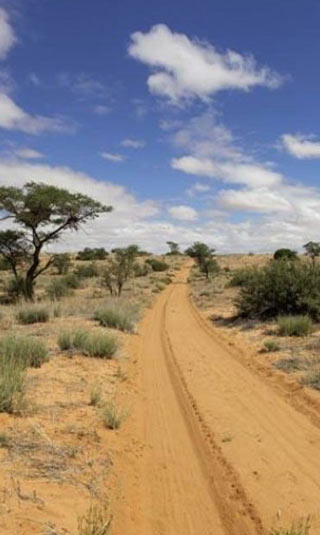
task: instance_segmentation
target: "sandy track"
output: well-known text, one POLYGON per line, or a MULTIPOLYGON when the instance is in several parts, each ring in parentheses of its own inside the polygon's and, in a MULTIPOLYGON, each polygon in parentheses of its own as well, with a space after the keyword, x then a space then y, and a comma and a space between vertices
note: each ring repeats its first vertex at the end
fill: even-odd
POLYGON ((122 513, 114 533, 132 535, 246 535, 266 533, 280 513, 283 525, 309 513, 313 515, 313 534, 320 533, 320 526, 318 522, 320 487, 320 430, 257 376, 235 359, 198 315, 190 303, 186 281, 189 269, 184 269, 176 282, 165 290, 143 321, 139 338, 136 342, 138 399, 127 431, 139 447, 129 470, 122 513))

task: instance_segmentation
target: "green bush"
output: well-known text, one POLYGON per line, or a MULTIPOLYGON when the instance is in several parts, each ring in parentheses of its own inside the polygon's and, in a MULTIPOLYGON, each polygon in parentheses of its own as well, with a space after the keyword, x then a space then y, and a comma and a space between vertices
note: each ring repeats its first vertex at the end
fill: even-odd
POLYGON ((58 254, 55 254, 53 260, 52 264, 56 269, 58 274, 61 275, 67 274, 71 266, 71 258, 69 254, 67 253, 62 253, 58 254))
POLYGON ((320 267, 300 262, 288 262, 284 260, 273 261, 263 268, 253 268, 248 272, 248 276, 241 286, 239 294, 236 300, 236 304, 240 315, 246 317, 259 318, 276 317, 284 315, 303 315, 307 314, 316 320, 320 318, 320 267))
POLYGON ((122 331, 133 332, 135 327, 135 324, 138 318, 138 311, 137 307, 129 304, 123 303, 119 303, 113 304, 111 303, 96 311, 94 315, 94 319, 99 322, 101 326, 108 327, 118 329, 122 331))
POLYGON ((58 300, 64 297, 70 296, 73 293, 71 288, 67 285, 65 280, 63 279, 58 279, 54 278, 49 284, 46 289, 46 292, 49 298, 54 301, 54 300, 58 300))
POLYGON ((0 355, 13 360, 17 363, 21 363, 25 367, 32 367, 39 368, 43 363, 48 361, 48 350, 46 346, 42 341, 29 337, 22 337, 8 336, 0 339, 0 355))
POLYGON ((82 251, 79 251, 76 258, 77 260, 86 261, 101 260, 105 260, 109 253, 103 248, 86 248, 82 251))
POLYGON ((17 312, 16 317, 17 321, 22 324, 44 323, 49 321, 50 317, 50 314, 48 309, 42 306, 34 305, 29 305, 22 308, 17 312))
POLYGON ((283 249, 278 249, 274 254, 274 260, 280 260, 284 259, 292 261, 293 260, 298 260, 297 252, 293 250, 286 248, 281 248, 283 249))
POLYGON ((0 412, 6 412, 11 413, 18 409, 23 399, 25 391, 25 367, 23 362, 18 362, 9 354, 5 354, 2 349, 0 352, 0 412))
POLYGON ((4 257, 0 257, 0 271, 8 271, 10 268, 10 264, 6 258, 4 257))
POLYGON ((71 332, 64 331, 59 334, 58 340, 58 344, 61 350, 77 350, 83 354, 90 357, 105 358, 110 358, 115 354, 119 347, 119 343, 116 338, 106 333, 96 333, 90 334, 86 331, 80 329, 79 331, 71 332))
POLYGON ((166 271, 170 267, 166 262, 153 258, 146 260, 146 264, 150 266, 154 272, 159 272, 166 271))
POLYGON ((14 278, 16 277, 11 277, 3 284, 3 289, 7 297, 7 302, 12 303, 16 302, 17 300, 25 295, 25 281, 22 277, 14 278))
POLYGON ((272 340, 266 340, 264 343, 263 347, 263 351, 268 353, 272 352, 276 352, 280 350, 280 346, 278 342, 276 340, 270 339, 272 340))
POLYGON ((89 278, 96 277, 100 274, 99 273, 97 265, 93 262, 90 263, 90 264, 78 266, 74 272, 77 277, 82 278, 89 278))
POLYGON ((254 268, 250 268, 246 267, 248 268, 241 268, 234 271, 230 280, 229 285, 231 287, 241 287, 245 285, 250 277, 255 273, 254 268))
POLYGON ((77 274, 73 272, 66 275, 61 279, 60 279, 67 287, 72 289, 76 289, 80 288, 82 283, 80 278, 77 274))
POLYGON ((105 404, 102 410, 102 415, 105 426, 109 429, 118 429, 126 418, 127 417, 127 413, 117 407, 114 402, 110 401, 105 404))
POLYGON ((279 334, 283 336, 297 336, 301 337, 303 336, 307 336, 312 333, 313 327, 313 323, 310 317, 306 315, 301 315, 297 316, 285 316, 279 317, 277 322, 278 324, 279 334))
POLYGON ((142 264, 136 263, 133 266, 133 273, 135 277, 142 277, 146 276, 150 273, 151 269, 151 267, 146 263, 142 264))

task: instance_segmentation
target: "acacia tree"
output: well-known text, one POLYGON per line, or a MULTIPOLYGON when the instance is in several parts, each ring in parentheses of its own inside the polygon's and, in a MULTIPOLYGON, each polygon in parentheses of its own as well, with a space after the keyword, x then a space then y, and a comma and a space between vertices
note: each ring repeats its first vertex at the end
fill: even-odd
POLYGON ((314 267, 315 265, 316 257, 320 256, 320 244, 319 242, 315 242, 311 241, 309 242, 303 246, 306 252, 306 255, 310 257, 314 267))
POLYGON ((10 187, 0 187, 0 221, 11 220, 15 226, 14 230, 0 231, 0 254, 8 260, 15 278, 23 278, 24 284, 24 292, 26 300, 34 301, 34 289, 37 278, 50 267, 55 257, 49 256, 43 264, 40 258, 43 248, 57 240, 67 230, 79 230, 81 224, 94 219, 102 213, 112 211, 112 206, 105 206, 83 194, 77 193, 70 193, 69 191, 41 183, 28 182, 22 188, 10 187))
POLYGON ((105 270, 102 277, 101 283, 109 289, 111 295, 116 295, 120 297, 122 292, 123 287, 128 278, 134 273, 135 261, 139 253, 139 247, 136 245, 131 245, 125 248, 117 248, 112 250, 114 257, 109 261, 109 265, 105 270))
POLYGON ((282 248, 275 251, 274 256, 274 260, 296 260, 298 259, 297 252, 293 250, 286 248, 282 248))
POLYGON ((219 266, 214 257, 215 249, 211 248, 204 243, 200 242, 194 242, 193 245, 188 248, 185 252, 190 257, 195 259, 198 265, 201 272, 205 273, 207 280, 210 274, 219 270, 219 266))
POLYGON ((168 241, 166 242, 170 250, 168 254, 171 255, 178 255, 180 254, 179 245, 178 243, 172 241, 168 241))

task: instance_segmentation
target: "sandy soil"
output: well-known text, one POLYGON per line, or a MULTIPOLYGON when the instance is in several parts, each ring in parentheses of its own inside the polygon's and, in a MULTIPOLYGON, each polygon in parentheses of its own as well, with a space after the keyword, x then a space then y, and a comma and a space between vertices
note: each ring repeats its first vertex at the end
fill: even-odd
POLYGON ((185 267, 175 282, 162 293, 154 306, 147 314, 131 349, 134 356, 135 382, 137 386, 132 415, 124 428, 131 446, 116 463, 117 472, 123 476, 122 498, 119 502, 114 527, 114 535, 210 535, 244 535, 268 533, 272 526, 288 526, 297 519, 310 514, 312 518, 311 534, 320 533, 319 511, 320 467, 319 455, 320 431, 317 419, 307 412, 307 400, 293 390, 291 396, 238 357, 236 349, 228 345, 199 313, 191 303, 187 283, 189 267, 185 267), (299 405, 291 402, 293 398, 299 399, 299 405))

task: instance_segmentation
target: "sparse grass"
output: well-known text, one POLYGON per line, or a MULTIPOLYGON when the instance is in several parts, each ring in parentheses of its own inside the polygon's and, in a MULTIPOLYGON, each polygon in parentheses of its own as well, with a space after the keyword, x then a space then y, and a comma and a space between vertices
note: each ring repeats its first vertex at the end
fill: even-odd
POLYGON ((70 350, 79 351, 85 355, 92 357, 103 358, 111 358, 115 354, 119 347, 119 342, 115 337, 106 333, 94 333, 90 334, 84 330, 79 330, 74 332, 64 331, 59 334, 58 341, 58 345, 62 351, 70 350))
POLYGON ((303 364, 300 358, 296 356, 292 356, 288 358, 281 359, 274 363, 273 366, 278 369, 283 371, 290 372, 300 371, 304 369, 303 364))
POLYGON ((277 340, 271 339, 270 340, 266 340, 263 345, 263 352, 269 353, 278 351, 282 348, 281 347, 277 340))
POLYGON ((110 531, 112 520, 112 516, 110 512, 110 508, 106 506, 91 505, 87 512, 84 516, 78 518, 78 535, 108 535, 110 531))
POLYGON ((90 396, 89 405, 94 406, 98 406, 101 404, 102 398, 102 391, 101 386, 100 384, 97 384, 93 385, 90 391, 90 396))
POLYGON ((19 409, 19 407, 23 401, 25 390, 25 362, 20 359, 17 360, 13 354, 5 350, 3 346, 0 350, 0 412, 5 412, 12 413, 19 409))
POLYGON ((41 323, 48 322, 50 318, 50 313, 47 307, 36 305, 27 305, 17 311, 16 316, 17 321, 22 324, 26 324, 41 323))
POLYGON ((301 380, 301 384, 305 385, 303 386, 308 386, 316 390, 320 390, 320 369, 319 367, 316 369, 312 369, 306 373, 302 379, 301 380))
POLYGON ((309 535, 311 527, 311 521, 310 516, 306 516, 308 517, 301 519, 296 522, 292 523, 290 527, 287 528, 283 527, 277 528, 273 528, 269 531, 270 535, 309 535))
POLYGON ((295 336, 302 337, 307 336, 311 334, 313 329, 313 323, 310 317, 306 315, 299 315, 297 316, 280 316, 277 321, 279 334, 282 336, 295 336))
POLYGON ((101 326, 106 326, 128 332, 133 332, 135 327, 136 322, 138 318, 138 311, 137 307, 127 303, 123 303, 111 303, 96 311, 94 315, 94 319, 99 322, 101 326))
POLYGON ((117 378, 123 382, 127 380, 128 378, 128 377, 127 373, 123 371, 120 367, 119 365, 114 375, 117 378))
POLYGON ((102 411, 102 416, 105 426, 109 429, 115 430, 119 428, 123 422, 127 417, 127 412, 118 407, 113 401, 109 401, 103 406, 102 411))
POLYGON ((81 287, 82 283, 81 279, 80 278, 77 274, 73 272, 66 275, 62 278, 59 280, 61 281, 69 288, 73 289, 77 289, 81 287))
POLYGON ((10 443, 8 435, 4 432, 1 432, 0 435, 0 448, 9 448, 10 443))

